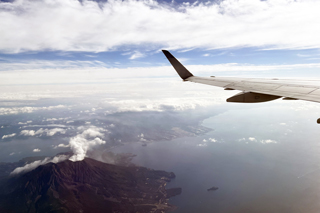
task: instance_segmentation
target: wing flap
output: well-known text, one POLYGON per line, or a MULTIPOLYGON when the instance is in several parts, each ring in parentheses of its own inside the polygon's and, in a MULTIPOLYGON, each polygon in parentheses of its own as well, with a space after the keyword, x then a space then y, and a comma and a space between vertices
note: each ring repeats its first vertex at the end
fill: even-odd
POLYGON ((292 84, 291 85, 289 79, 287 85, 285 81, 277 82, 279 81, 273 81, 268 79, 262 80, 264 79, 257 79, 257 81, 254 79, 246 80, 248 79, 230 77, 229 79, 226 77, 216 77, 212 78, 208 77, 201 77, 193 76, 186 80, 196 83, 200 83, 215 86, 243 91, 271 95, 284 97, 288 97, 296 99, 306 100, 309 101, 320 102, 320 86, 316 85, 313 86, 309 84, 305 86, 301 86, 297 83, 292 84))

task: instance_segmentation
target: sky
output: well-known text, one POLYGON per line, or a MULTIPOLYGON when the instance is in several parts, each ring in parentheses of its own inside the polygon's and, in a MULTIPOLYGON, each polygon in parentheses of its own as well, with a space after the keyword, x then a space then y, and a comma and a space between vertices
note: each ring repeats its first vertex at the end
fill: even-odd
MULTIPOLYGON (((287 69, 303 72, 311 71, 315 76, 315 70, 319 68, 320 29, 317 22, 320 17, 318 10, 320 2, 315 0, 296 1, 290 0, 234 0, 212 1, 157 1, 153 0, 139 1, 135 0, 123 1, 114 0, 110 1, 99 1, 57 0, 35 1, 23 0, 11 1, 0 1, 0 27, 1 31, 0 50, 0 71, 37 70, 41 71, 51 69, 55 71, 70 69, 84 69, 91 68, 107 70, 120 69, 164 67, 169 66, 160 49, 168 49, 186 65, 204 65, 212 67, 212 72, 217 72, 216 66, 220 65, 219 71, 241 70, 242 66, 251 66, 251 70, 257 70, 261 67, 267 71, 275 69, 280 72, 287 69)), ((202 73, 208 71, 201 67, 194 67, 195 72, 202 73)), ((156 71, 142 72, 147 76, 152 76, 156 71)), ((169 75, 166 73, 155 73, 159 75, 169 75)))

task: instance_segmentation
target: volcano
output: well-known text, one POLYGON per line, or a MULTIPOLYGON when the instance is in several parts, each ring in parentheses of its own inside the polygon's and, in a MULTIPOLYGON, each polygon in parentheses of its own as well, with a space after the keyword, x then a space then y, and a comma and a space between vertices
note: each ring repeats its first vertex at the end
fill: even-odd
POLYGON ((50 163, 38 167, 34 170, 19 176, 14 176, 10 178, 1 186, 0 197, 0 212, 80 212, 84 213, 114 212, 164 212, 174 209, 174 206, 168 204, 168 198, 177 195, 181 193, 181 188, 165 189, 166 183, 176 176, 172 173, 162 171, 152 170, 147 168, 134 166, 127 167, 108 164, 88 158, 86 158, 82 161, 73 162, 68 160, 56 164, 50 163))

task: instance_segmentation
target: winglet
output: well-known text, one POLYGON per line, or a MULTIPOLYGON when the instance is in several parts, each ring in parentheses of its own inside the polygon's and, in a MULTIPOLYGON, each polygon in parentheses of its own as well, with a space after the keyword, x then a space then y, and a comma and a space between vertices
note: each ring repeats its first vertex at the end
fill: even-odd
POLYGON ((184 80, 194 75, 188 71, 172 54, 168 51, 166 50, 162 50, 162 51, 165 55, 171 64, 182 79, 184 80))

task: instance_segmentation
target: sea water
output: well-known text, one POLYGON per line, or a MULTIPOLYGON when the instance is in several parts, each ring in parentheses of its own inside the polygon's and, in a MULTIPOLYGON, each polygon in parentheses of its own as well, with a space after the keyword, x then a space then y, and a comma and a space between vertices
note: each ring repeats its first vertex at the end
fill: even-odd
MULTIPOLYGON (((320 150, 317 144, 304 145, 300 143, 261 143, 248 140, 250 142, 240 141, 226 135, 221 136, 222 132, 212 131, 203 136, 178 138, 170 141, 161 141, 149 143, 146 147, 137 142, 114 148, 113 152, 128 152, 138 155, 132 160, 135 164, 153 169, 174 172, 177 176, 166 187, 182 187, 182 194, 170 199, 170 203, 178 207, 175 213, 208 212, 320 212, 320 170, 318 154, 320 150), (206 191, 213 186, 218 187, 217 191, 206 191)), ((205 126, 212 127, 212 118, 203 121, 205 126)))

